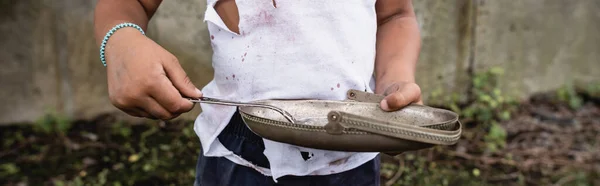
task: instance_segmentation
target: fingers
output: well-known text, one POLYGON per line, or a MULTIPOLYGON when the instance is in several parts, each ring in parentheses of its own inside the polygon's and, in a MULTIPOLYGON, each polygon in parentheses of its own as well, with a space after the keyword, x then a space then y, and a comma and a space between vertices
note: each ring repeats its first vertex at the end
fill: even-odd
POLYGON ((138 94, 134 94, 130 96, 124 96, 122 93, 121 96, 111 96, 111 102, 119 109, 132 116, 137 117, 142 117, 152 119, 156 119, 156 117, 149 113, 142 107, 145 103, 146 102, 148 97, 147 96, 141 97, 143 96, 134 96, 138 94))
POLYGON ((121 47, 113 52, 119 55, 111 55, 116 59, 113 59, 107 70, 109 93, 110 100, 113 105, 133 116, 168 120, 178 116, 182 113, 190 111, 194 105, 191 101, 183 98, 188 97, 197 98, 202 96, 200 91, 194 86, 174 56, 149 39, 144 37, 140 37, 118 45, 114 45, 114 47, 121 47), (142 47, 133 47, 129 43, 134 43, 142 47))
POLYGON ((151 118, 163 120, 169 120, 174 118, 180 115, 180 113, 174 113, 170 112, 162 106, 154 99, 148 97, 145 102, 143 106, 144 107, 146 112, 150 114, 151 118))
POLYGON ((413 83, 406 83, 398 85, 397 91, 385 92, 388 94, 380 104, 382 109, 386 111, 392 111, 397 110, 408 105, 412 103, 421 103, 421 92, 420 88, 417 84, 413 83))
POLYGON ((130 106, 122 106, 118 108, 123 111, 132 116, 153 119, 169 120, 174 118, 185 112, 189 111, 194 107, 193 103, 186 99, 179 97, 171 98, 167 98, 164 93, 161 97, 154 98, 154 97, 147 96, 144 98, 136 99, 140 101, 135 101, 135 103, 127 104, 130 106), (140 105, 137 107, 131 105, 133 105, 140 105), (172 109, 170 110, 166 108, 172 109), (168 105, 170 106, 163 106, 168 105))
POLYGON ((130 115, 137 117, 142 117, 147 118, 154 119, 156 118, 143 110, 144 109, 138 108, 131 108, 127 109, 121 109, 125 112, 130 115))
POLYGON ((153 78, 153 83, 149 83, 141 86, 144 91, 135 91, 133 90, 121 92, 118 94, 111 96, 111 100, 116 107, 133 116, 140 117, 144 117, 152 119, 170 120, 178 116, 182 113, 190 111, 194 105, 192 102, 182 97, 175 87, 170 82, 166 76, 162 75, 157 78, 153 78))
POLYGON ((187 97, 194 98, 198 98, 202 97, 201 90, 197 89, 181 66, 176 58, 172 56, 172 59, 168 59, 164 61, 163 68, 165 69, 167 76, 171 81, 178 91, 182 94, 187 97))
POLYGON ((172 116, 178 115, 182 113, 190 111, 194 107, 194 103, 182 97, 178 90, 176 89, 166 77, 157 80, 157 82, 152 85, 149 90, 150 92, 150 97, 152 98, 152 102, 156 102, 162 109, 156 107, 146 107, 154 111, 147 111, 151 113, 154 112, 160 115, 151 114, 157 118, 165 120, 174 118, 172 116), (170 113, 167 115, 161 110, 164 110, 170 113))

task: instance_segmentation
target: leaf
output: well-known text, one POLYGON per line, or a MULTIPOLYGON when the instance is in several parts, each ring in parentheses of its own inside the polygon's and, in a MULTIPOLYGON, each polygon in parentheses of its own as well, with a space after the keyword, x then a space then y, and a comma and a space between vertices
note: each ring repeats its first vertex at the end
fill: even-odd
POLYGON ((577 109, 582 107, 583 103, 583 102, 582 98, 577 96, 578 97, 573 97, 570 99, 569 100, 569 106, 573 109, 577 109))
POLYGON ((159 147, 159 148, 164 151, 168 151, 172 148, 168 145, 164 144, 160 144, 159 147))
POLYGON ((497 96, 496 100, 500 103, 504 104, 505 102, 504 97, 500 95, 498 96, 497 96))
POLYGON ((152 169, 152 165, 148 164, 144 164, 143 169, 146 173, 147 172, 151 170, 152 169))
POLYGON ((473 86, 477 88, 477 87, 481 87, 482 86, 482 82, 483 82, 481 78, 482 77, 474 77, 473 82, 473 86))
POLYGON ((416 157, 412 154, 408 154, 405 156, 406 160, 414 160, 415 158, 416 157))
POLYGON ((486 143, 487 150, 493 152, 497 151, 499 149, 504 147, 506 142, 506 133, 505 129, 500 126, 497 122, 492 122, 490 126, 489 133, 484 136, 484 140, 486 143))
POLYGON ((466 118, 472 118, 474 115, 474 111, 475 113, 474 109, 466 108, 468 109, 463 110, 463 113, 466 118))
POLYGON ((66 185, 64 181, 62 180, 56 180, 53 182, 55 186, 65 186, 66 185))
POLYGON ((496 97, 497 97, 501 95, 501 90, 497 88, 494 88, 493 92, 492 92, 495 98, 496 97))
POLYGON ((562 86, 564 87, 559 88, 557 91, 557 96, 559 100, 559 101, 563 101, 563 102, 567 101, 569 96, 568 95, 568 90, 567 92, 566 87, 562 86))
POLYGON ((493 99, 490 98, 492 97, 486 94, 481 94, 479 99, 485 102, 489 102, 493 99))
POLYGON ((430 98, 436 98, 442 95, 443 91, 441 88, 436 88, 438 89, 434 89, 430 94, 430 98))
POLYGON ((506 133, 505 129, 500 126, 500 125, 495 122, 493 122, 490 128, 490 130, 488 136, 489 136, 495 139, 499 139, 504 141, 506 137, 506 133))
POLYGON ((460 112, 460 108, 454 103, 451 103, 453 104, 450 104, 450 109, 455 112, 460 112))
POLYGON ((486 144, 486 146, 488 151, 492 152, 496 152, 498 149, 498 148, 497 144, 489 142, 486 144))
POLYGON ((498 104, 498 102, 494 100, 490 100, 489 102, 489 106, 493 109, 497 108, 498 104))
POLYGON ((0 175, 12 175, 16 174, 20 171, 18 167, 13 163, 7 163, 0 165, 0 175))
POLYGON ((195 134, 194 133, 190 128, 187 127, 183 129, 183 134, 187 137, 191 137, 195 134))
POLYGON ((499 116, 500 119, 502 120, 506 120, 510 119, 511 115, 512 114, 508 111, 505 110, 501 112, 499 116))
POLYGON ((54 120, 50 115, 46 115, 37 121, 34 129, 37 131, 39 131, 47 134, 51 132, 53 127, 54 120))
POLYGON ((124 137, 129 137, 131 134, 131 129, 128 127, 122 127, 119 131, 120 135, 124 137))
POLYGON ((84 186, 84 184, 81 178, 82 177, 76 177, 74 181, 74 185, 79 186, 84 186))
POLYGON ((128 159, 129 162, 135 162, 139 160, 139 155, 135 154, 131 155, 130 155, 128 159))
POLYGON ((71 127, 72 122, 66 117, 56 117, 56 128, 57 132, 65 134, 71 127))
POLYGON ((11 138, 7 138, 3 139, 4 141, 3 145, 3 149, 11 146, 15 143, 17 139, 11 138))
POLYGON ((480 170, 476 168, 472 170, 472 174, 476 177, 478 177, 480 174, 480 170))

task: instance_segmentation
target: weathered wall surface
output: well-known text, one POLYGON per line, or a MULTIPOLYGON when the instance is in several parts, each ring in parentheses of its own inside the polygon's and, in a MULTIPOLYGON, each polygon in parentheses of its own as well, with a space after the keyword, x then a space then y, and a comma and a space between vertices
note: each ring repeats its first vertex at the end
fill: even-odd
POLYGON ((555 88, 571 81, 591 81, 600 79, 600 1, 590 0, 565 1, 561 0, 525 0, 513 1, 491 0, 480 0, 476 6, 477 12, 475 27, 474 70, 479 72, 492 66, 499 66, 504 68, 506 72, 501 84, 506 93, 521 96, 534 92, 555 88))
POLYGON ((424 103, 434 103, 440 100, 428 99, 430 92, 456 92, 461 93, 466 91, 468 79, 469 57, 471 36, 469 27, 471 18, 472 7, 470 0, 443 1, 434 0, 425 0, 421 1, 415 1, 414 7, 421 28, 422 46, 417 69, 417 81, 424 93, 425 98, 424 103))
MULTIPOLYGON (((418 80, 426 95, 435 91, 462 93, 467 89, 471 69, 476 72, 495 66, 505 67, 507 73, 502 85, 505 91, 518 96, 524 96, 532 92, 555 88, 571 80, 599 80, 600 28, 600 2, 593 0, 565 1, 557 0, 531 0, 513 1, 491 0, 459 0, 453 1, 424 0, 414 1, 423 37, 423 46, 418 67, 418 80)), ((46 113, 57 112, 74 118, 89 118, 101 113, 111 112, 120 113, 108 102, 105 70, 98 58, 98 50, 93 38, 93 9, 96 1, 63 0, 59 1, 0 0, 0 120, 0 124, 34 120, 46 113)), ((204 0, 182 0, 178 1, 165 1, 153 19, 147 32, 149 36, 176 55, 197 86, 204 86, 212 76, 210 60, 211 50, 206 27, 203 21, 204 0)), ((192 112, 181 117, 193 118, 201 111, 197 108, 192 112)))
POLYGON ((49 29, 54 27, 51 21, 55 15, 40 3, 33 1, 14 1, 2 1, 0 13, 0 102, 0 122, 10 122, 35 119, 46 111, 60 108, 58 100, 60 96, 59 82, 56 51, 54 29, 49 29))

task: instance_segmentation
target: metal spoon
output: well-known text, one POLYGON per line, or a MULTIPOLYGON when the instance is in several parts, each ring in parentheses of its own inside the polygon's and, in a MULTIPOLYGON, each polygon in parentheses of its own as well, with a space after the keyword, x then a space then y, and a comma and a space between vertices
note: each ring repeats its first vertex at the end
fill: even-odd
POLYGON ((288 112, 278 107, 277 107, 270 105, 254 103, 248 103, 225 100, 207 97, 203 97, 198 99, 193 99, 189 98, 189 100, 195 103, 202 103, 215 104, 233 106, 243 106, 256 107, 267 108, 276 111, 285 117, 285 119, 292 123, 292 124, 296 124, 297 120, 288 112))

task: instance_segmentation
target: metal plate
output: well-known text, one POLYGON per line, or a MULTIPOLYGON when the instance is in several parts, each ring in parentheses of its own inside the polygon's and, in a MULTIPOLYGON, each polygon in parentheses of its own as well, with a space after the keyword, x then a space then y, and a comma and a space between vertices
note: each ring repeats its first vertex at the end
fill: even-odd
POLYGON ((397 128, 409 128, 419 130, 427 135, 431 132, 432 136, 452 133, 455 137, 460 136, 460 124, 456 113, 449 111, 421 105, 411 105, 397 111, 391 112, 382 111, 378 103, 370 102, 361 102, 349 100, 340 101, 322 100, 263 100, 252 102, 275 106, 285 110, 292 114, 299 121, 295 124, 290 123, 279 113, 270 109, 257 107, 238 107, 245 123, 253 132, 262 137, 271 140, 306 147, 319 149, 356 152, 391 152, 395 154, 406 151, 423 149, 439 144, 450 144, 455 143, 454 138, 450 141, 440 142, 428 140, 422 140, 378 134, 376 130, 360 130, 356 128, 344 128, 340 134, 331 134, 325 127, 332 121, 328 118, 328 114, 337 111, 361 117, 367 122, 379 123, 377 127, 386 132, 392 131, 397 128))
MULTIPOLYGON (((317 126, 325 126, 328 122, 327 116, 330 111, 339 111, 356 115, 399 124, 421 126, 426 126, 449 122, 456 119, 456 115, 447 111, 430 107, 417 105, 411 105, 395 112, 387 112, 382 110, 377 103, 350 101, 309 100, 265 100, 253 102, 256 103, 266 104, 278 107, 289 112, 298 120, 298 124, 317 126)), ((240 107, 240 111, 253 116, 284 122, 288 121, 279 113, 269 109, 256 107, 240 107)))

